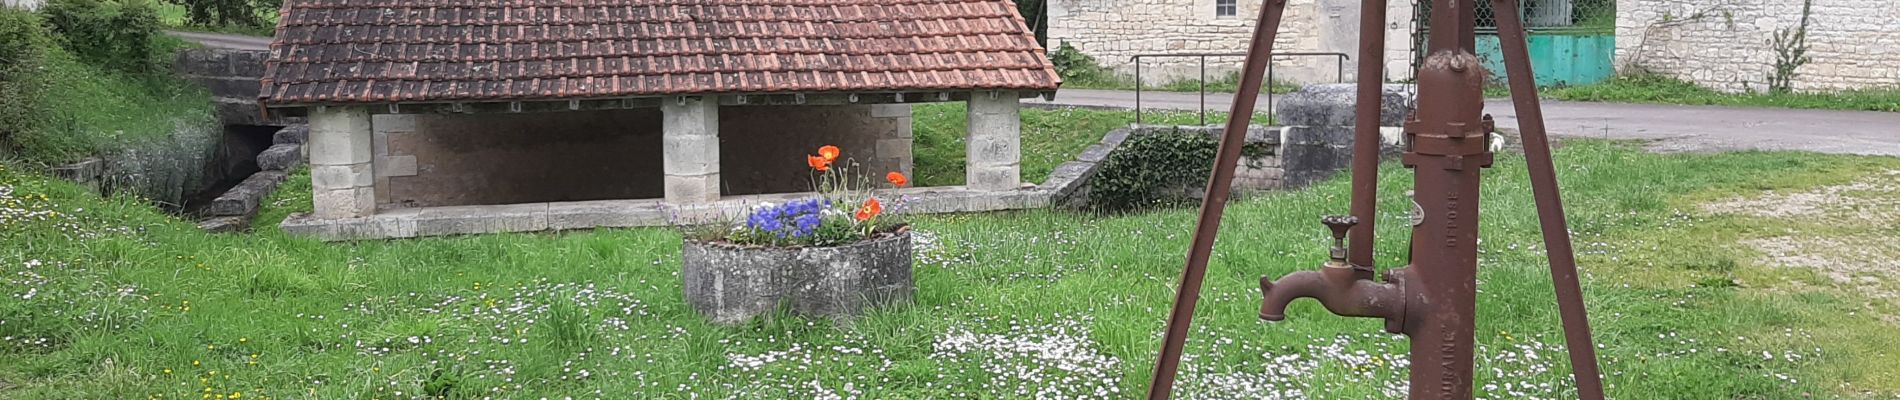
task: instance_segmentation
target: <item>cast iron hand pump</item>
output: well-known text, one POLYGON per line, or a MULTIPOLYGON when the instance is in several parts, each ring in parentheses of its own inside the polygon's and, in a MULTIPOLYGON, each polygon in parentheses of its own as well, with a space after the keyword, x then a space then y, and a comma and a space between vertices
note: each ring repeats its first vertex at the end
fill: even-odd
MULTIPOLYGON (((1376 281, 1373 250, 1383 63, 1384 0, 1362 0, 1352 191, 1351 215, 1324 219, 1335 239, 1331 259, 1317 271, 1297 272, 1275 280, 1263 276, 1261 319, 1283 321, 1287 304, 1298 298, 1312 298, 1337 315, 1384 319, 1386 331, 1408 335, 1411 342, 1410 399, 1473 399, 1473 363, 1480 170, 1491 166, 1490 118, 1482 114, 1485 71, 1475 56, 1475 8, 1472 0, 1432 0, 1428 52, 1417 74, 1419 107, 1403 124, 1407 146, 1401 162, 1415 172, 1416 201, 1422 214, 1412 228, 1411 265, 1389 271, 1376 281)), ((1520 126, 1579 397, 1594 400, 1604 397, 1551 157, 1527 52, 1521 17, 1513 11, 1496 14, 1506 70, 1520 126)), ((1266 0, 1245 64, 1236 101, 1227 124, 1148 396, 1152 399, 1169 399, 1181 352, 1244 139, 1286 0, 1266 0)), ((1490 0, 1493 10, 1518 10, 1517 0, 1490 0)))

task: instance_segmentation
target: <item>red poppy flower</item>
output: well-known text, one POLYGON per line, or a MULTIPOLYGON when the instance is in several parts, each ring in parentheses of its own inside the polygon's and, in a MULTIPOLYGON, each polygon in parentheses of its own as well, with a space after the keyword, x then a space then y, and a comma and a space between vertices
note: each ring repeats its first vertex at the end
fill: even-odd
POLYGON ((909 181, 907 177, 901 173, 893 171, 888 173, 886 177, 887 181, 898 187, 903 187, 908 185, 909 181))
POLYGON ((831 161, 819 156, 812 156, 808 155, 808 165, 812 168, 818 171, 823 172, 829 171, 831 161))
POLYGON ((826 162, 835 161, 841 155, 841 151, 837 146, 827 145, 819 148, 818 152, 820 157, 822 157, 826 162))
POLYGON ((880 202, 875 198, 870 198, 856 211, 855 216, 858 221, 864 221, 875 217, 882 213, 882 208, 880 202))

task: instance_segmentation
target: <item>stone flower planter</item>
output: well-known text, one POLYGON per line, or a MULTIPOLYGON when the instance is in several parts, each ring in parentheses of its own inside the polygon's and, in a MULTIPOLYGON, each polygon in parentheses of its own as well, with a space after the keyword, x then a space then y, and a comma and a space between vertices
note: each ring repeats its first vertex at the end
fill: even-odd
POLYGON ((686 240, 683 246, 683 290, 687 302, 702 315, 718 324, 739 324, 784 308, 792 314, 812 318, 847 320, 873 307, 910 301, 914 291, 911 235, 904 231, 844 246, 795 248, 747 247, 727 243, 686 240))

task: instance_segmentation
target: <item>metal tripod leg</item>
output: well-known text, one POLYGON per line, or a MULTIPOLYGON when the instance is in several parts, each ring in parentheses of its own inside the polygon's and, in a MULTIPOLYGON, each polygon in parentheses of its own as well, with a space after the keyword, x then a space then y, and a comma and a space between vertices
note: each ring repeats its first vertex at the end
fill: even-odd
MULTIPOLYGON (((1525 33, 1520 16, 1514 12, 1498 12, 1496 17, 1511 95, 1518 117, 1527 162, 1557 296, 1571 364, 1578 388, 1579 399, 1602 400, 1604 395, 1593 342, 1580 286, 1574 254, 1555 174, 1551 152, 1528 54, 1525 33)), ((1494 10, 1518 10, 1517 0, 1491 0, 1494 10)))
POLYGON ((1354 146, 1351 172, 1352 202, 1350 212, 1359 222, 1350 233, 1349 262, 1353 266, 1369 272, 1375 269, 1375 233, 1377 222, 1377 192, 1381 147, 1383 139, 1380 132, 1383 102, 1384 62, 1384 26, 1386 22, 1385 0, 1362 0, 1359 45, 1360 61, 1357 72, 1357 88, 1355 108, 1354 146))
POLYGON ((1168 322, 1164 343, 1155 365, 1147 399, 1165 400, 1170 398, 1182 351, 1222 216, 1231 190, 1231 185, 1266 70, 1270 62, 1273 43, 1283 16, 1286 0, 1267 0, 1263 6, 1244 66, 1236 96, 1218 150, 1187 261, 1168 322))

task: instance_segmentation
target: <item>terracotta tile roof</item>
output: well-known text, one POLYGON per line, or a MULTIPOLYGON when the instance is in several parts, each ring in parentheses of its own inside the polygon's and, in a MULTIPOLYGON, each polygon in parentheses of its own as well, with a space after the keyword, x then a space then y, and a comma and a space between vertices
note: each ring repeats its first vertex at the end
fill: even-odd
POLYGON ((1054 90, 1060 80, 1010 0, 285 0, 263 83, 262 100, 271 105, 572 99, 708 93, 871 92, 976 89, 1054 90))

